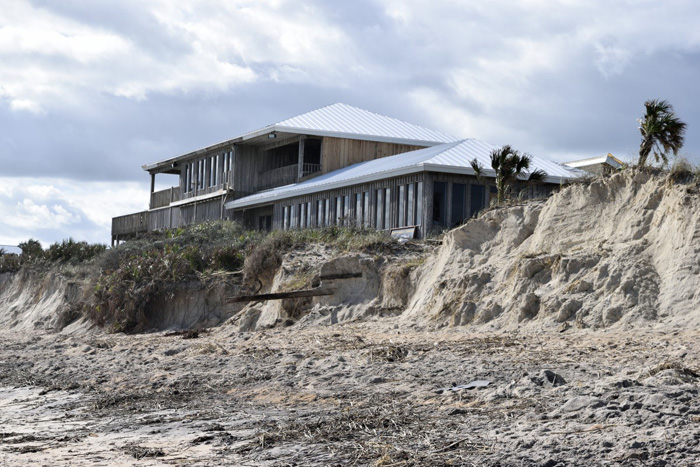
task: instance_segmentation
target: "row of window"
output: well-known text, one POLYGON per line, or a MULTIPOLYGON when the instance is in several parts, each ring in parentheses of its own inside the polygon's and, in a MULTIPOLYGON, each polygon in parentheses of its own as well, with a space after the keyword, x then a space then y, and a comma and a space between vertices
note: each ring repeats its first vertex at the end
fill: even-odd
POLYGON ((370 196, 371 192, 367 191, 309 202, 282 206, 282 229, 299 228, 324 227, 332 225, 354 225, 367 227, 371 226, 380 230, 388 230, 392 228, 422 225, 422 216, 423 182, 419 182, 398 186, 395 202, 396 213, 392 214, 392 188, 375 189, 373 202, 370 196), (371 205, 374 209, 374 213, 371 212, 371 205))
POLYGON ((190 162, 185 165, 185 171, 183 175, 183 187, 184 193, 189 193, 194 191, 216 186, 222 183, 225 179, 227 174, 231 172, 233 164, 233 151, 228 151, 221 154, 212 155, 190 162))
POLYGON ((472 217, 488 205, 487 188, 483 185, 476 184, 466 185, 468 184, 441 182, 437 181, 433 183, 433 207, 432 217, 434 225, 447 226, 455 226, 460 224, 467 219, 472 217), (451 184, 451 205, 448 212, 447 194, 451 184))

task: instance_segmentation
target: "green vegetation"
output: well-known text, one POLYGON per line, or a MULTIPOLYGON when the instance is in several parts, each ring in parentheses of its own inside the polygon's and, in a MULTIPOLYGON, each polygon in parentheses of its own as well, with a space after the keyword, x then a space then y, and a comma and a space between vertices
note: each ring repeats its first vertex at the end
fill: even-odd
POLYGON ((639 128, 642 138, 639 155, 638 165, 642 167, 646 165, 649 155, 653 154, 656 162, 662 162, 665 166, 668 162, 668 154, 672 152, 675 156, 683 145, 686 126, 675 114, 671 105, 666 100, 649 100, 645 102, 645 115, 637 121, 641 124, 639 128))
MULTIPOLYGON (((503 147, 493 150, 490 155, 491 161, 491 166, 495 173, 495 177, 497 192, 497 204, 502 204, 510 190, 510 186, 518 180, 526 175, 531 163, 531 157, 527 154, 522 154, 515 150, 509 145, 504 145, 503 147)), ((475 157, 471 162, 471 166, 479 180, 483 180, 484 176, 484 168, 475 157)), ((542 182, 547 174, 541 170, 535 170, 528 175, 527 180, 531 182, 542 182)))
POLYGON ((137 331, 139 325, 145 322, 145 314, 152 301, 173 286, 188 280, 205 282, 233 275, 240 277, 254 289, 259 288, 259 284, 270 280, 281 264, 284 253, 298 246, 310 244, 327 246, 339 251, 388 251, 394 239, 376 230, 339 227, 305 230, 276 231, 269 233, 245 230, 238 223, 227 221, 215 221, 151 234, 106 251, 100 260, 101 272, 94 289, 95 303, 87 316, 100 326, 108 325, 115 331, 137 331))
POLYGON ((55 265, 66 264, 77 265, 91 261, 105 252, 107 246, 100 244, 89 244, 83 241, 77 242, 72 239, 65 240, 60 243, 53 243, 48 249, 44 250, 40 242, 34 239, 30 239, 18 245, 22 252, 18 255, 0 251, 0 272, 14 272, 25 266, 30 266, 45 269, 55 265))

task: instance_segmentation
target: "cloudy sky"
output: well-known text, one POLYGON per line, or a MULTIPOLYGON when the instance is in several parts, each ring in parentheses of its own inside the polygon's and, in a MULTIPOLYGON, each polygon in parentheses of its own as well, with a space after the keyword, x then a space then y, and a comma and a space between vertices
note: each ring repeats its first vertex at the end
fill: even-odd
MULTIPOLYGON (((508 143, 523 151, 560 161, 612 153, 623 159, 633 159, 639 144, 637 122, 647 98, 666 98, 689 126, 683 156, 700 163, 700 94, 697 90, 700 73, 700 1, 648 0, 365 0, 343 1, 303 0, 3 0, 0 10, 0 245, 11 245, 35 237, 45 245, 68 238, 109 243, 111 218, 146 208, 150 179, 140 165, 184 153, 334 102, 342 102, 462 137, 475 137, 498 145, 508 143)), ((175 182, 163 177, 164 187, 175 182)))

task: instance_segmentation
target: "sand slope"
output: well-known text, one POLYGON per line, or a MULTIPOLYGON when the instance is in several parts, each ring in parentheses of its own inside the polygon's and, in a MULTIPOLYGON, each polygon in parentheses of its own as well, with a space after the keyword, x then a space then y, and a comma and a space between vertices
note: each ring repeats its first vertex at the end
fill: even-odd
POLYGON ((545 201, 493 210, 446 235, 443 246, 431 266, 426 268, 404 317, 405 321, 474 325, 496 329, 537 328, 552 326, 605 327, 617 325, 650 324, 676 327, 700 324, 700 263, 697 256, 700 249, 699 197, 695 186, 669 184, 664 177, 643 173, 623 173, 588 184, 579 184, 566 188, 545 201))

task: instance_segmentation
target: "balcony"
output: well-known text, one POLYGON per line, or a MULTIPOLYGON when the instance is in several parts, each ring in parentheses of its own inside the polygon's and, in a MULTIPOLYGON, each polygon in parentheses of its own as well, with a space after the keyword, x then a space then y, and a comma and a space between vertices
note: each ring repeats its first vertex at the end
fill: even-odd
POLYGON ((167 189, 151 193, 150 209, 155 209, 169 206, 171 202, 178 201, 181 199, 180 187, 172 187, 167 189))
POLYGON ((302 166, 302 178, 308 175, 310 175, 321 171, 321 165, 317 164, 303 163, 302 166))
POLYGON ((297 182, 298 172, 298 164, 293 165, 291 165, 270 170, 260 173, 260 179, 259 186, 256 187, 256 191, 260 191, 297 182))
POLYGON ((148 231, 149 214, 148 210, 136 213, 112 218, 112 238, 120 238, 133 237, 140 233, 144 233, 148 231))

